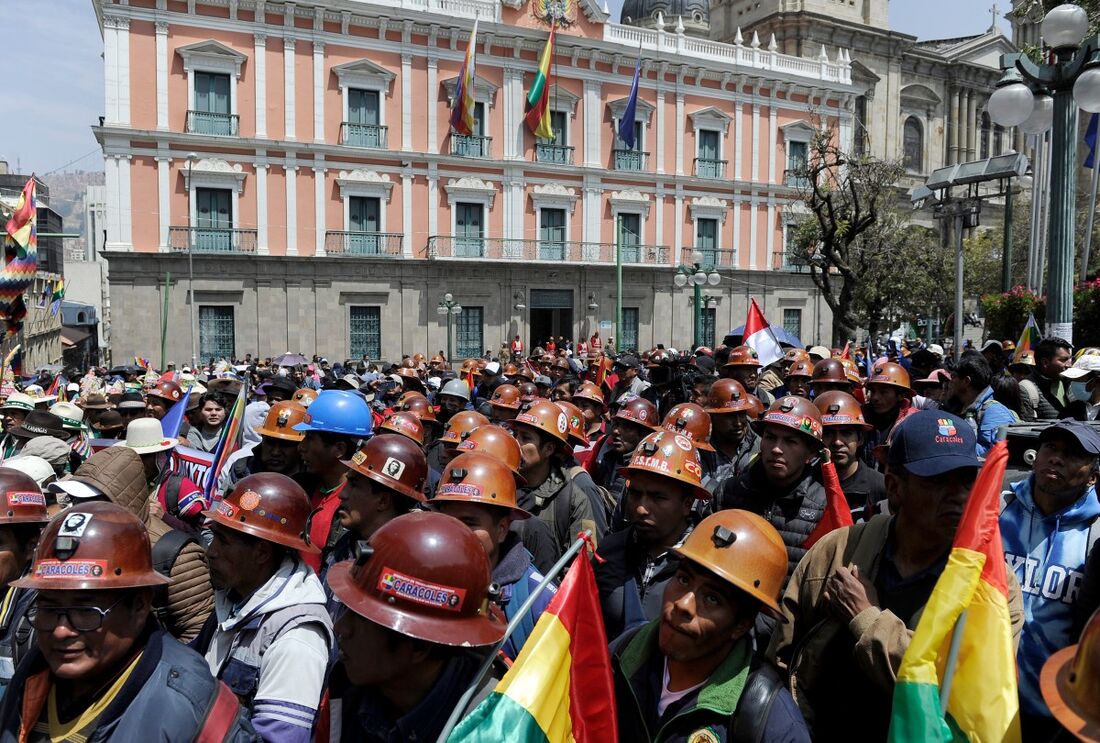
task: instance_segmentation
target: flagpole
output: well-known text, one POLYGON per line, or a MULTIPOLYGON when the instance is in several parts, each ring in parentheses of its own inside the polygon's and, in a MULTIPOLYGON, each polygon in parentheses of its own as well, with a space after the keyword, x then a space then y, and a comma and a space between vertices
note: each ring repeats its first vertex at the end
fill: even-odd
POLYGON ((1091 175, 1091 188, 1087 224, 1084 238, 1082 262, 1080 274, 1080 280, 1082 284, 1087 280, 1087 276, 1096 206, 1098 183, 1100 179, 1100 152, 1093 152, 1093 165, 1091 175))
POLYGON ((446 743, 448 737, 460 720, 471 700, 481 685, 482 680, 491 667, 504 643, 513 633, 526 616, 540 595, 563 570, 588 542, 591 536, 591 530, 585 530, 545 575, 543 579, 531 593, 510 621, 502 638, 495 643, 487 654, 478 672, 456 705, 437 739, 437 743, 446 743))
POLYGON ((946 718, 951 687, 957 666, 959 653, 968 613, 968 609, 964 609, 960 615, 954 627, 948 654, 945 665, 943 681, 940 690, 940 704, 941 710, 946 718))

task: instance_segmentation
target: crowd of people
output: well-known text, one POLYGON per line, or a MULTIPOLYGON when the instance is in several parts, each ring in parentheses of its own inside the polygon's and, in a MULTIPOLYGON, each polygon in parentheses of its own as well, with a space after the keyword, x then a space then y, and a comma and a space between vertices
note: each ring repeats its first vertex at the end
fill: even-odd
POLYGON ((771 364, 737 337, 714 349, 610 352, 596 336, 525 351, 518 337, 498 354, 451 364, 442 354, 405 356, 398 362, 224 360, 199 368, 89 370, 70 384, 35 380, 2 401, 0 567, 6 592, 0 607, 0 741, 432 741, 439 736, 463 692, 475 683, 484 697, 521 652, 556 591, 538 589, 582 534, 589 544, 612 670, 620 741, 779 741, 886 740, 896 673, 946 560, 964 507, 984 458, 1015 422, 1045 420, 1029 471, 1005 483, 1000 512, 1024 740, 1097 739, 1100 629, 1100 506, 1095 487, 1100 459, 1100 353, 1052 337, 1025 354, 994 340, 953 360, 934 344, 891 344, 879 359, 818 346, 788 349, 771 364), (223 453, 237 400, 244 400, 238 448, 201 477, 183 465, 186 452, 223 453), (825 471, 835 472, 854 525, 823 532, 829 496, 825 471), (488 675, 479 677, 485 653, 497 653, 488 675))

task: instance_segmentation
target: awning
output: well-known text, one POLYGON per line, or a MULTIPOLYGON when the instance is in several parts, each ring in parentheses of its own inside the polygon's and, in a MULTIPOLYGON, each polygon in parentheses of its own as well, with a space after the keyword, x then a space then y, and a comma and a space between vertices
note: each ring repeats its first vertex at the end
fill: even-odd
POLYGON ((76 328, 62 326, 60 334, 63 347, 72 347, 79 344, 90 336, 90 333, 76 328))

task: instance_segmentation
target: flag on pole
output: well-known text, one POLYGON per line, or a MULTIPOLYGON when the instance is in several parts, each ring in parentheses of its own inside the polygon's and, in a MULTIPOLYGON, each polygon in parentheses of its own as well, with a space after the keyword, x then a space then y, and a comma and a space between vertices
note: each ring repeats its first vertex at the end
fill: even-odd
POLYGON ((1097 145, 1098 133, 1098 123, 1100 123, 1100 114, 1096 113, 1092 113, 1084 136, 1084 140, 1087 147, 1088 151, 1084 164, 1084 168, 1094 168, 1097 145))
POLYGON ((27 310, 22 294, 33 281, 37 267, 37 221, 36 180, 32 177, 24 186, 13 212, 5 226, 5 248, 4 252, 6 264, 0 272, 0 317, 4 318, 6 336, 13 336, 20 332, 27 310))
POLYGON ((475 23, 467 45, 464 62, 459 74, 450 117, 450 125, 454 132, 466 136, 472 135, 476 129, 474 90, 476 75, 476 38, 479 19, 475 19, 475 23))
MULTIPOLYGON (((207 473, 203 489, 208 503, 213 503, 215 499, 219 474, 231 455, 239 449, 242 441, 244 410, 246 403, 246 392, 248 384, 242 383, 239 393, 227 417, 226 422, 222 429, 211 466, 207 473)), ((181 402, 187 401, 185 397, 181 402)), ((178 407, 179 402, 173 408, 178 407)))
POLYGON ((934 588, 899 668, 894 693, 889 740, 893 743, 940 741, 1020 741, 1016 662, 1008 606, 1007 574, 999 528, 1000 488, 1008 457, 1007 442, 997 443, 990 452, 967 501, 947 563, 934 588), (950 688, 941 690, 941 685, 949 679, 950 688), (946 710, 941 703, 941 696, 947 696, 946 710))
POLYGON ((849 340, 845 345, 845 346, 839 358, 851 360, 851 351, 850 347, 851 343, 849 340))
POLYGON ((21 248, 32 251, 37 247, 36 225, 37 217, 36 190, 36 182, 33 177, 28 180, 23 189, 14 211, 6 224, 7 236, 21 248))
POLYGON ((641 54, 640 49, 636 62, 631 89, 628 98, 618 129, 619 139, 630 149, 634 149, 636 144, 635 131, 635 124, 640 72, 641 54))
POLYGON ((552 25, 549 36, 540 58, 539 65, 533 82, 526 99, 528 108, 524 120, 531 132, 537 137, 552 140, 556 137, 552 127, 549 96, 551 71, 556 26, 552 25))
POLYGON ((582 555, 575 559, 556 594, 540 617, 514 663, 489 697, 459 723, 448 739, 448 743, 516 742, 523 743, 617 743, 617 734, 614 689, 597 588, 589 559, 582 555))
POLYGON ((50 309, 51 316, 56 316, 60 310, 61 302, 65 295, 65 287, 63 278, 59 278, 54 284, 52 294, 50 309))
POLYGON ((1041 335, 1036 321, 1033 314, 1029 313, 1027 322, 1018 340, 1013 356, 1013 363, 1019 361, 1026 352, 1033 352, 1035 347, 1041 339, 1041 335))
POLYGON ((743 333, 743 344, 748 346, 755 350, 762 367, 766 367, 784 356, 780 345, 758 305, 753 297, 750 301, 750 306, 743 333))
POLYGON ((826 504, 824 512, 816 527, 807 537, 801 546, 807 550, 821 538, 833 530, 853 525, 852 515, 845 495, 840 483, 834 464, 829 460, 821 465, 823 483, 826 491, 826 504))
POLYGON ((146 358, 142 356, 138 355, 134 357, 135 364, 143 369, 148 370, 151 368, 151 362, 146 358))
POLYGON ((22 363, 21 344, 17 344, 8 352, 3 364, 5 371, 10 370, 14 376, 18 377, 22 376, 22 363))

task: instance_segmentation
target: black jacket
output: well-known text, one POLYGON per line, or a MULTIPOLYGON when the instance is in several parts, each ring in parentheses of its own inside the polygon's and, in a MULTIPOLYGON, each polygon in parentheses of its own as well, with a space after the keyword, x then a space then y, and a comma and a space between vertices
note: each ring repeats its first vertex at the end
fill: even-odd
POLYGON ((675 573, 678 561, 671 552, 663 553, 655 562, 648 581, 645 580, 646 554, 644 547, 636 542, 633 526, 621 531, 613 532, 600 543, 597 552, 599 559, 594 562, 594 571, 601 604, 606 635, 610 641, 631 628, 659 617, 663 606, 663 594, 665 586, 675 573))

